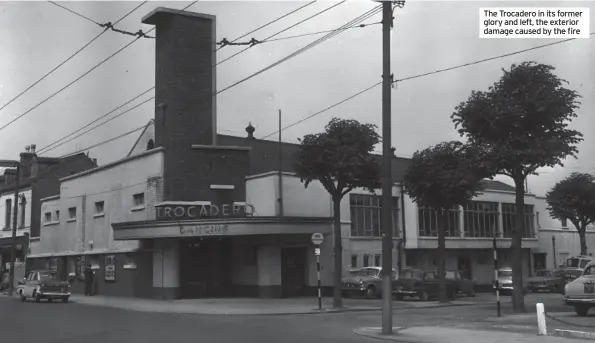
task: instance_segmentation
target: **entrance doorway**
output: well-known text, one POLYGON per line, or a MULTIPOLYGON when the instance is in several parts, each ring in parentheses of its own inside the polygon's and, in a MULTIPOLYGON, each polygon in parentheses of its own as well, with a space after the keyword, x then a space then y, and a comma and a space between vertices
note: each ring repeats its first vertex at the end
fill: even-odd
POLYGON ((282 248, 281 255, 281 273, 282 295, 284 297, 290 297, 306 295, 306 265, 307 261, 306 248, 282 248))
POLYGON ((227 238, 210 238, 199 238, 183 240, 180 253, 180 270, 181 294, 182 298, 195 298, 210 297, 229 296, 232 288, 232 252, 231 239, 227 238))
POLYGON ((461 254, 458 256, 458 260, 457 264, 458 268, 461 272, 462 276, 469 280, 473 279, 472 274, 472 265, 471 258, 469 254, 461 254))

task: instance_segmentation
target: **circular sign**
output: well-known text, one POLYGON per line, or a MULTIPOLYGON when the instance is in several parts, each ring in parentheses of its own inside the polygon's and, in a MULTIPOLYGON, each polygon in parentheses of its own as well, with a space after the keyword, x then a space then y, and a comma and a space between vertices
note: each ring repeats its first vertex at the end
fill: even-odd
POLYGON ((320 233, 313 233, 311 237, 312 242, 316 245, 321 245, 324 240, 324 238, 322 234, 320 233))

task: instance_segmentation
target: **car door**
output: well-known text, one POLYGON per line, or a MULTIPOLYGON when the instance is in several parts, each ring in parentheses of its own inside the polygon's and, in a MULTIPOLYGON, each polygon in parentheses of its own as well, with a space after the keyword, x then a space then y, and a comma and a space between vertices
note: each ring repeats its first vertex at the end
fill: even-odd
POLYGON ((35 278, 35 272, 30 272, 27 278, 26 279, 25 283, 23 286, 23 294, 27 297, 31 297, 32 295, 33 290, 34 286, 33 281, 35 278))
POLYGON ((595 296, 595 265, 586 268, 583 273, 583 276, 581 277, 583 285, 583 291, 586 296, 595 296))

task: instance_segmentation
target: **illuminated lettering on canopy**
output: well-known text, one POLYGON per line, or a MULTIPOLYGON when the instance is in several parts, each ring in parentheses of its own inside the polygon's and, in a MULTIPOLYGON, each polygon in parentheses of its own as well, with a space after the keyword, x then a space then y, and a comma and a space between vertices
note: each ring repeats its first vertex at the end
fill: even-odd
POLYGON ((243 205, 229 204, 225 204, 220 206, 216 205, 202 205, 180 206, 160 206, 156 207, 157 215, 158 217, 179 218, 186 217, 190 218, 207 217, 240 217, 245 216, 250 217, 254 215, 255 209, 253 205, 249 204, 243 205))

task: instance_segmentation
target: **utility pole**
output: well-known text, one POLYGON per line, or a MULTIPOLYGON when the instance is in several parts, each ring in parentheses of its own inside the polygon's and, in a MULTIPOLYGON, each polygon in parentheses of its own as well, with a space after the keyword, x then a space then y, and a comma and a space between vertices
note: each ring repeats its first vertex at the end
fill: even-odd
POLYGON ((383 273, 382 286, 383 294, 382 317, 382 334, 387 335, 392 334, 392 256, 393 238, 392 207, 392 173, 391 166, 393 153, 391 142, 391 89, 392 85, 391 68, 391 32, 393 20, 392 1, 382 1, 382 7, 383 18, 382 23, 383 47, 382 46, 383 58, 382 111, 382 142, 383 146, 382 155, 382 209, 383 247, 382 252, 383 258, 382 269, 383 273))
POLYGON ((283 191, 282 168, 282 120, 281 109, 279 109, 278 116, 279 135, 278 144, 278 161, 279 165, 278 186, 279 190, 278 191, 278 201, 279 211, 278 213, 279 217, 283 217, 283 191))
POLYGON ((14 290, 14 283, 16 255, 16 236, 17 230, 18 208, 19 187, 20 171, 20 164, 18 161, 16 164, 16 181, 14 197, 13 224, 12 222, 11 256, 10 261, 11 261, 11 265, 9 273, 9 294, 12 298, 14 290))

